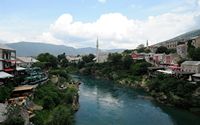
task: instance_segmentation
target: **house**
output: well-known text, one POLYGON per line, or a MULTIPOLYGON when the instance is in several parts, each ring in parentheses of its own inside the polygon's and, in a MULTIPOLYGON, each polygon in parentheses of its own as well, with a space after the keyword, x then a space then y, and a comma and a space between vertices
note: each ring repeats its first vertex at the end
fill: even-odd
POLYGON ((6 46, 7 45, 0 44, 0 85, 1 85, 7 82, 7 80, 8 80, 13 77, 15 76, 12 74, 15 74, 16 68, 16 51, 13 49, 6 46))
POLYGON ((0 71, 4 71, 8 73, 13 73, 16 69, 16 50, 13 49, 6 46, 7 45, 0 44, 0 71))
POLYGON ((136 53, 135 52, 131 54, 132 59, 135 60, 141 60, 145 59, 145 55, 144 54, 136 53))
POLYGON ((200 47, 200 36, 196 36, 196 37, 191 38, 192 42, 192 45, 197 48, 200 47))
POLYGON ((180 59, 179 55, 175 54, 167 54, 169 55, 164 55, 163 64, 168 65, 177 65, 179 60, 180 60, 180 59))
POLYGON ((181 44, 177 46, 176 50, 178 55, 183 58, 186 58, 188 53, 187 50, 188 47, 186 43, 185 44, 181 44))
POLYGON ((32 64, 33 64, 37 62, 39 62, 39 61, 32 57, 17 57, 16 59, 17 61, 16 62, 17 66, 21 67, 25 67, 28 68, 32 66, 32 64))
POLYGON ((200 82, 200 73, 198 74, 196 74, 192 75, 192 80, 196 82, 200 82))
POLYGON ((200 61, 186 61, 182 63, 181 66, 181 70, 185 72, 198 73, 200 73, 200 61))
POLYGON ((153 56, 153 60, 155 64, 163 64, 164 62, 165 54, 154 54, 153 56))
POLYGON ((82 57, 80 56, 71 56, 67 55, 66 58, 69 62, 73 63, 77 63, 81 61, 82 59, 82 57))

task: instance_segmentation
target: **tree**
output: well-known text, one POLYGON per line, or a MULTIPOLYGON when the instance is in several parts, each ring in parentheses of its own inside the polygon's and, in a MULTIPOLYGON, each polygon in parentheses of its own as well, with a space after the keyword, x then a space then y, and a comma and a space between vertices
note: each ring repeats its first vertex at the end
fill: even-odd
POLYGON ((96 57, 92 54, 87 55, 82 57, 83 62, 87 63, 91 62, 95 62, 94 61, 93 59, 96 57))
POLYGON ((12 94, 13 86, 14 85, 8 84, 4 85, 6 86, 0 86, 0 102, 4 102, 6 99, 10 98, 11 92, 12 94))
POLYGON ((144 44, 141 44, 137 46, 137 49, 145 48, 144 44))
POLYGON ((57 67, 57 62, 58 62, 56 57, 48 53, 41 53, 43 54, 39 54, 37 58, 40 62, 46 62, 47 64, 47 66, 52 67, 57 67))
POLYGON ((70 109, 63 106, 58 106, 53 112, 51 121, 47 124, 52 125, 72 125, 74 122, 74 118, 72 114, 72 111, 70 109))
POLYGON ((162 53, 169 54, 167 47, 161 46, 157 48, 156 53, 162 53))
POLYGON ((113 63, 118 64, 122 62, 122 55, 118 53, 112 53, 111 55, 111 52, 108 56, 108 62, 109 62, 113 63))
POLYGON ((189 54, 190 58, 194 61, 200 61, 200 48, 196 48, 194 49, 190 49, 189 54))
POLYGON ((132 53, 134 51, 132 50, 127 50, 129 49, 125 50, 124 49, 123 54, 127 55, 132 53))
POLYGON ((137 76, 146 74, 147 72, 147 68, 152 65, 146 62, 142 61, 143 62, 137 62, 131 66, 131 69, 134 75, 138 75, 137 76))
POLYGON ((124 69, 127 69, 128 70, 133 62, 133 60, 130 55, 127 55, 123 57, 123 65, 124 69))
POLYGON ((69 64, 68 59, 67 61, 65 53, 58 55, 57 59, 58 57, 58 61, 61 67, 67 67, 69 64))

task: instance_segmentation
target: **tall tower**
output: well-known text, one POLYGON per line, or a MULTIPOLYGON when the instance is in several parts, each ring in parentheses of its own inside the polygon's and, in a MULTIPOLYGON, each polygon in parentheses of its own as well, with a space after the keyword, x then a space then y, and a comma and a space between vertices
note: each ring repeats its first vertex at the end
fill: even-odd
POLYGON ((148 41, 147 39, 146 47, 149 48, 148 41))
POLYGON ((97 36, 96 47, 96 62, 99 63, 99 41, 97 36))

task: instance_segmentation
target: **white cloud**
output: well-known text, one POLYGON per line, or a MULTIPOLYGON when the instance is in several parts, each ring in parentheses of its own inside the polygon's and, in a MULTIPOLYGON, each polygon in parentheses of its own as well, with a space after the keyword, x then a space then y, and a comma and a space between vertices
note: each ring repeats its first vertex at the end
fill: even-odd
MULTIPOLYGON (((117 48, 135 48, 138 44, 145 43, 148 39, 151 45, 152 44, 166 40, 188 31, 195 29, 200 29, 200 0, 185 0, 186 2, 185 6, 182 6, 173 11, 159 15, 155 16, 150 16, 145 20, 131 19, 120 13, 107 13, 102 15, 96 20, 92 22, 86 22, 78 21, 74 20, 72 15, 66 13, 61 15, 54 23, 49 26, 49 30, 47 32, 31 35, 17 33, 5 32, 0 32, 0 38, 4 38, 2 40, 15 42, 18 41, 36 41, 55 44, 64 44, 68 46, 81 47, 95 47, 96 39, 98 36, 100 43, 100 47, 104 49, 117 48), (195 8, 191 11, 190 9, 195 6, 195 8)), ((103 1, 107 0, 100 0, 103 1)))
POLYGON ((139 20, 130 19, 123 15, 119 13, 110 13, 101 15, 99 19, 93 22, 84 23, 80 21, 74 21, 72 15, 68 14, 64 14, 59 17, 50 27, 49 32, 42 34, 43 40, 47 39, 50 41, 57 41, 60 43, 64 43, 67 45, 73 45, 77 47, 95 46, 95 41, 98 35, 100 42, 100 46, 103 48, 135 48, 138 44, 147 42, 145 41, 150 39, 150 44, 152 44, 174 37, 179 34, 198 28, 200 28, 200 23, 199 21, 200 17, 200 13, 186 13, 184 14, 168 13, 157 16, 151 16, 146 20, 143 21, 139 20))

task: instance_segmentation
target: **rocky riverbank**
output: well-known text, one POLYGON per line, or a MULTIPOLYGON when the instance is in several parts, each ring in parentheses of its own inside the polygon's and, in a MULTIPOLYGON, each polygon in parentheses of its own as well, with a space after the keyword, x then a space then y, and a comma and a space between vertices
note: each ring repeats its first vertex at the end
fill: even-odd
MULTIPOLYGON (((112 74, 114 75, 107 76, 98 71, 94 71, 90 74, 93 76, 98 79, 102 79, 111 80, 115 81, 116 83, 121 85, 133 88, 141 88, 148 92, 150 96, 146 97, 142 97, 145 98, 147 98, 151 100, 154 100, 162 104, 170 106, 174 106, 180 108, 186 109, 190 111, 195 113, 200 114, 200 90, 199 85, 194 86, 189 84, 182 83, 178 83, 183 81, 177 81, 177 84, 181 84, 180 85, 176 85, 176 82, 175 79, 170 78, 166 78, 173 81, 174 79, 174 83, 170 86, 170 82, 165 84, 169 84, 169 86, 164 86, 164 84, 165 80, 162 81, 160 81, 164 83, 161 85, 157 85, 156 87, 152 87, 151 84, 151 82, 157 82, 147 76, 148 75, 139 76, 134 79, 136 80, 133 80, 129 78, 123 77, 125 78, 115 79, 118 77, 117 74, 112 74), (162 86, 166 87, 166 90, 169 89, 168 91, 158 90, 159 87, 163 87, 162 86), (183 86, 182 90, 178 90, 182 87, 179 86, 183 86), (170 90, 174 88, 176 90, 170 90), (190 88, 194 88, 194 90, 192 89, 190 88), (187 88, 184 87, 189 87, 187 88), (182 93, 179 92, 184 92, 182 93)), ((84 69, 81 69, 83 70, 79 73, 84 72, 84 69)))

